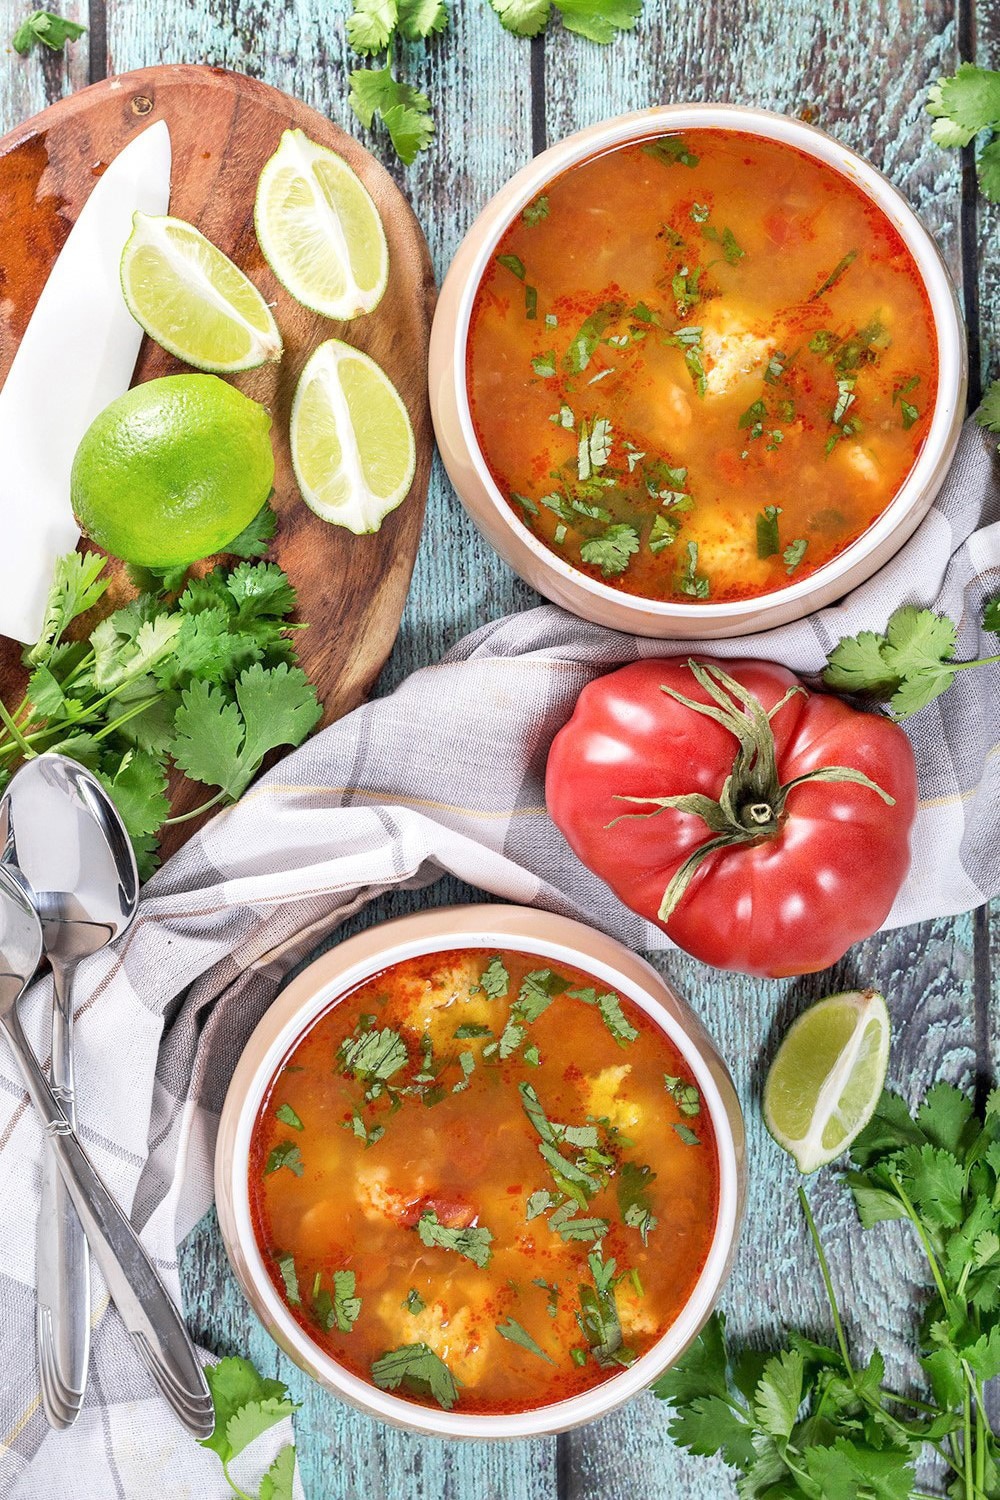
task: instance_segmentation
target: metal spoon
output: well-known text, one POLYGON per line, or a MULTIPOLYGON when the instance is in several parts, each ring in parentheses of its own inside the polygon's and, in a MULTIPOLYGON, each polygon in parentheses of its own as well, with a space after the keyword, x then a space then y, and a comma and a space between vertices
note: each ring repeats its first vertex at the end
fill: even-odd
MULTIPOLYGON (((137 910, 139 885, 133 849, 117 810, 98 780, 75 762, 55 753, 29 760, 13 778, 0 806, 1 860, 14 864, 23 876, 42 924, 43 948, 53 974, 51 1086, 70 1122, 75 1125, 71 985, 76 965, 120 936, 129 926, 137 910)), ((51 1426, 64 1429, 75 1421, 83 1401, 89 1356, 90 1308, 87 1241, 50 1149, 43 1158, 42 1200, 37 1230, 36 1283, 36 1338, 43 1407, 51 1426)))
POLYGON ((42 1116, 53 1156, 89 1243, 108 1284, 110 1294, 151 1373, 182 1422, 196 1437, 208 1437, 214 1426, 212 1402, 201 1366, 181 1317, 140 1240, 89 1160, 27 1041, 15 1005, 39 961, 42 945, 42 925, 17 869, 0 864, 0 1025, 14 1052, 30 1097, 42 1116))

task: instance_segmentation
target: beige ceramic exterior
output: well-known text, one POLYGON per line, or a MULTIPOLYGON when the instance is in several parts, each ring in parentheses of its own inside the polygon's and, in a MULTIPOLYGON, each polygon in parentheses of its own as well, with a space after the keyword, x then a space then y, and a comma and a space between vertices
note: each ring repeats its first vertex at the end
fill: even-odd
POLYGON ((934 242, 900 193, 870 164, 820 130, 787 116, 736 105, 667 105, 617 118, 574 134, 545 151, 515 175, 489 203, 462 241, 445 279, 432 328, 429 370, 431 408, 437 440, 451 481, 476 524, 499 554, 540 593, 580 616, 612 628, 658 638, 712 638, 741 635, 787 623, 839 599, 877 571, 906 541, 932 504, 954 453, 965 409, 967 356, 964 326, 951 280, 934 242), (606 149, 661 133, 701 127, 736 130, 789 144, 828 164, 854 182, 878 204, 908 245, 924 280, 938 333, 939 389, 929 433, 917 464, 888 508, 858 540, 806 580, 752 600, 699 605, 636 599, 589 577, 552 552, 517 517, 490 476, 473 429, 465 383, 467 337, 474 296, 486 266, 508 224, 558 173, 606 149))
POLYGON ((355 1407, 393 1424, 431 1435, 473 1438, 512 1438, 563 1431, 599 1417, 647 1386, 687 1348, 709 1315, 730 1271, 741 1224, 745 1195, 744 1128, 739 1104, 726 1066, 694 1015, 650 966, 613 939, 575 921, 533 909, 489 904, 428 911, 369 929, 319 958, 283 991, 254 1032, 236 1069, 221 1115, 215 1163, 216 1200, 221 1231, 232 1266, 248 1298, 270 1334, 298 1366, 355 1407), (593 1390, 545 1408, 518 1415, 478 1416, 425 1408, 378 1390, 341 1367, 307 1337, 274 1291, 252 1234, 247 1183, 248 1150, 253 1123, 269 1082, 304 1030, 340 996, 386 966, 420 954, 464 947, 511 948, 581 968, 633 1000, 659 1024, 685 1057, 712 1120, 719 1149, 720 1209, 707 1263, 685 1309, 665 1336, 636 1363, 593 1390))

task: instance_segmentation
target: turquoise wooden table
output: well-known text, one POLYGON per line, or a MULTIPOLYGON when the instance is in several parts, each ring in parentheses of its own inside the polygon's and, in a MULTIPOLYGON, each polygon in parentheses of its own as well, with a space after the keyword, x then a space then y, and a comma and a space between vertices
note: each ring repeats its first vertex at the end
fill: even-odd
MULTIPOLYGON (((550 141, 608 115, 667 100, 728 100, 802 114, 870 157, 900 187, 936 234, 965 298, 976 395, 1000 333, 1000 222, 977 197, 970 157, 933 148, 922 107, 927 81, 965 59, 1000 68, 1000 7, 988 0, 781 0, 648 0, 638 28, 605 50, 559 30, 531 43, 505 34, 484 0, 457 0, 449 32, 430 47, 409 49, 406 76, 436 101, 437 133, 431 149, 409 170, 391 166, 428 234, 439 279, 472 217, 513 171, 550 141)), ((834 971, 795 983, 763 983, 715 974, 675 953, 656 960, 712 1029, 733 1069, 748 1121, 751 1186, 746 1230, 725 1303, 737 1335, 767 1334, 784 1322, 826 1329, 821 1289, 794 1199, 796 1173, 762 1130, 757 1099, 768 1061, 790 1018, 810 999, 835 989, 875 983, 889 998, 895 1031, 891 1079, 913 1096, 939 1075, 982 1088, 995 1074, 1000 1037, 1000 911, 982 912, 877 937, 851 951, 834 971)), ((722 1466, 678 1454, 666 1435, 665 1413, 650 1395, 568 1437, 502 1445, 449 1445, 390 1431, 342 1406, 302 1377, 261 1331, 234 1284, 210 1214, 189 1238, 181 1258, 187 1309, 196 1338, 219 1353, 249 1353, 264 1372, 281 1375, 303 1405, 297 1421, 300 1468, 309 1500, 625 1500, 692 1500, 736 1493, 722 1466)), ((0 129, 6 130, 62 94, 108 74, 159 62, 211 62, 250 73, 305 99, 349 130, 360 131, 348 109, 346 76, 354 63, 344 40, 342 0, 72 0, 62 10, 90 27, 68 56, 0 54, 0 129)), ((469 628, 537 599, 490 551, 466 518, 438 465, 434 475, 423 544, 398 642, 377 690, 387 692, 414 668, 434 660, 469 628)), ((810 1188, 858 1345, 876 1337, 897 1363, 906 1354, 898 1333, 919 1286, 918 1257, 898 1224, 863 1235, 843 1190, 827 1174, 810 1188)), ((421 905, 470 899, 474 893, 449 880, 424 893, 379 901, 354 922, 358 927, 421 905)), ((0 0, 0 37, 11 35, 29 0, 0 0)), ((390 165, 382 139, 367 142, 390 165)))

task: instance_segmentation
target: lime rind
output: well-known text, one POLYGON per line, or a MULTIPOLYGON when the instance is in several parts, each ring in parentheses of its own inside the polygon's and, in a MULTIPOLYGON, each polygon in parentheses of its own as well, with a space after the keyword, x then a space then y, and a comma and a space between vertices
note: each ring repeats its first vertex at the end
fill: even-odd
POLYGON ((120 272, 123 295, 130 312, 146 333, 168 352, 197 369, 216 374, 229 374, 251 369, 282 357, 282 341, 274 317, 259 291, 239 267, 193 225, 171 216, 152 216, 137 212, 133 217, 133 229, 123 251, 120 272))
POLYGON ((257 238, 270 267, 287 292, 304 306, 325 317, 345 322, 373 310, 382 298, 388 282, 389 256, 383 225, 374 201, 353 169, 334 152, 309 139, 301 130, 284 131, 277 149, 264 166, 257 187, 254 216, 257 238))
POLYGON ((293 402, 290 429, 292 465, 304 502, 322 519, 361 535, 378 531, 386 515, 403 502, 412 484, 416 466, 415 440, 405 404, 381 367, 369 356, 342 341, 331 338, 316 348, 302 372, 293 402))
POLYGON ((764 1121, 773 1138, 793 1156, 802 1173, 811 1173, 844 1153, 872 1116, 884 1085, 889 1058, 890 1022, 884 997, 874 990, 832 995, 812 1006, 795 1021, 780 1045, 766 1080, 763 1102, 764 1121))

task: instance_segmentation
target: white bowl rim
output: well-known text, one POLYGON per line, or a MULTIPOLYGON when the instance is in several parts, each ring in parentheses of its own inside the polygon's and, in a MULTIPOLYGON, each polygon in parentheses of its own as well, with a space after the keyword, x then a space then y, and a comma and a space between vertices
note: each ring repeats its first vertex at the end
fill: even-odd
MULTIPOLYGON (((738 622, 751 610, 758 613, 806 599, 833 584, 883 543, 928 487, 957 438, 958 399, 965 393, 964 332, 952 282, 936 243, 902 193, 871 163, 818 127, 779 112, 732 104, 688 103, 659 106, 619 116, 571 134, 538 155, 512 178, 506 188, 518 187, 509 198, 503 188, 504 212, 483 238, 458 298, 453 375, 458 416, 463 440, 493 508, 521 542, 558 575, 601 601, 612 602, 647 618, 738 622), (726 129, 786 143, 819 160, 854 182, 875 202, 902 237, 917 266, 929 300, 937 340, 938 382, 933 418, 918 459, 885 510, 857 539, 807 578, 749 599, 695 604, 628 594, 587 575, 553 551, 520 519, 493 479, 474 430, 466 383, 466 354, 473 303, 487 264, 505 230, 545 184, 584 161, 630 141, 686 129, 726 129)), ((495 199, 485 206, 480 219, 493 214, 495 199)))
MULTIPOLYGON (((513 1438, 547 1434, 594 1420, 649 1386, 687 1345, 707 1317, 726 1278, 740 1223, 739 1165, 732 1126, 719 1087, 699 1047, 655 997, 610 964, 575 952, 568 942, 533 936, 523 940, 501 927, 492 930, 486 920, 481 929, 403 938, 375 955, 362 958, 318 988, 282 1026, 258 1062, 239 1109, 227 1171, 237 1241, 256 1297, 265 1305, 267 1317, 308 1368, 351 1403, 391 1423, 436 1436, 471 1438, 513 1438), (293 1046, 331 1004, 374 974, 402 961, 429 953, 464 948, 503 948, 577 967, 632 999, 667 1035, 691 1069, 714 1128, 719 1171, 719 1205, 709 1254, 686 1305, 665 1334, 635 1363, 580 1395, 524 1412, 478 1415, 449 1412, 398 1398, 355 1375, 324 1352, 299 1326, 277 1293, 265 1267, 251 1222, 247 1167, 252 1130, 267 1087, 293 1046)), ((631 955, 661 987, 665 983, 646 961, 631 955)))

